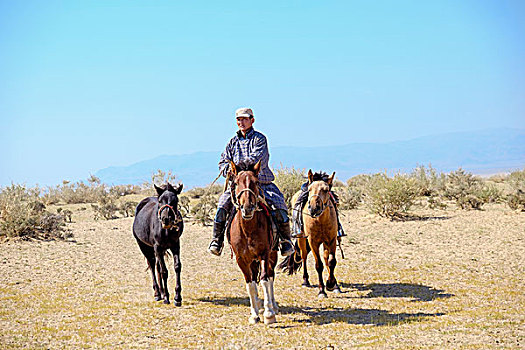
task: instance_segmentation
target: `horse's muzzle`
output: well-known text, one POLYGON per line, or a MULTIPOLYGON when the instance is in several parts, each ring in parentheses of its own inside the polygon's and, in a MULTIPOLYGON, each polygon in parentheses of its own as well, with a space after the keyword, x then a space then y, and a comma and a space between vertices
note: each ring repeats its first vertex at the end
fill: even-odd
POLYGON ((255 211, 256 210, 247 210, 242 207, 241 208, 241 215, 243 219, 244 220, 248 221, 252 219, 253 219, 255 211))
POLYGON ((316 206, 313 210, 311 206, 308 206, 308 208, 310 215, 312 218, 316 218, 320 216, 322 214, 323 210, 318 206, 316 206))

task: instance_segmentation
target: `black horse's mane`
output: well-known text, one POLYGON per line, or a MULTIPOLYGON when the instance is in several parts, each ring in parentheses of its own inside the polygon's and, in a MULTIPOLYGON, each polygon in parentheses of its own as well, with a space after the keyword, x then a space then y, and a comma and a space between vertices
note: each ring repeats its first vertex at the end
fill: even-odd
POLYGON ((160 184, 159 186, 156 186, 162 189, 164 191, 166 191, 168 188, 168 183, 175 191, 178 185, 179 187, 180 185, 180 183, 175 185, 172 184, 167 182, 167 183, 160 184))

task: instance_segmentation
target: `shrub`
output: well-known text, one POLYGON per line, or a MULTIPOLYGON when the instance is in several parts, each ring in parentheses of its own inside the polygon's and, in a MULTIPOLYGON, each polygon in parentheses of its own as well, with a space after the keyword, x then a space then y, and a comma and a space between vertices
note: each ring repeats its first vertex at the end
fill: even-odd
POLYGON ((511 209, 516 210, 525 211, 525 192, 519 190, 515 193, 509 194, 506 199, 507 204, 511 209))
POLYGON ((480 209, 485 202, 480 197, 480 193, 483 188, 483 184, 480 178, 464 171, 464 170, 460 168, 457 170, 452 172, 446 176, 446 180, 444 188, 444 196, 449 199, 455 200, 457 205, 462 209, 480 209))
POLYGON ((508 175, 505 181, 513 190, 520 190, 525 193, 525 169, 521 170, 520 170, 512 172, 508 175))
POLYGON ((117 218, 116 213, 119 209, 116 203, 116 198, 109 194, 105 193, 106 194, 100 196, 96 204, 91 204, 92 208, 94 211, 94 219, 97 220, 101 218, 108 220, 117 218))
POLYGON ((512 189, 510 194, 508 194, 506 198, 506 202, 509 207, 514 210, 518 210, 525 211, 525 169, 521 170, 515 171, 510 174, 506 179, 506 181, 512 189))
POLYGON ((7 238, 16 237, 62 238, 70 237, 70 233, 64 229, 64 217, 58 214, 51 214, 45 211, 45 206, 38 197, 40 191, 33 189, 26 189, 23 185, 14 184, 0 190, 0 235, 7 238))
POLYGON ((282 192, 287 206, 290 210, 293 206, 291 202, 293 195, 300 189, 301 185, 305 182, 307 178, 304 170, 298 170, 294 168, 287 168, 282 166, 279 168, 274 170, 275 176, 275 180, 274 182, 281 191, 282 192))
POLYGON ((416 197, 418 189, 414 181, 410 176, 398 174, 391 178, 384 173, 379 173, 371 176, 365 186, 363 199, 365 204, 370 211, 379 215, 379 216, 386 217, 391 219, 402 218, 407 212, 413 204, 416 197))
POLYGON ((367 184, 371 177, 371 175, 361 174, 353 177, 347 180, 347 187, 343 190, 337 193, 340 198, 340 202, 339 207, 342 209, 354 209, 358 207, 363 201, 363 195, 367 184))
POLYGON ((179 209, 183 217, 188 217, 188 216, 190 213, 191 206, 190 205, 190 201, 189 197, 185 195, 181 195, 180 197, 179 195, 179 209))
POLYGON ((428 197, 432 196, 436 196, 443 190, 446 177, 443 173, 439 174, 430 164, 427 169, 425 166, 419 166, 414 169, 410 175, 414 182, 417 187, 418 195, 428 197))
POLYGON ((493 182, 496 183, 504 183, 507 178, 507 175, 503 174, 496 174, 489 177, 488 180, 493 182))
POLYGON ((339 202, 338 207, 339 209, 344 210, 356 209, 362 201, 362 193, 360 189, 353 188, 353 187, 348 186, 346 187, 342 187, 337 189, 337 194, 339 198, 339 202))
POLYGON ((124 217, 133 217, 135 213, 135 210, 138 204, 137 202, 133 201, 126 201, 120 205, 118 210, 122 215, 124 217))
POLYGON ((141 192, 141 188, 140 186, 130 185, 116 185, 111 187, 110 187, 108 191, 112 196, 117 197, 122 197, 128 195, 136 194, 140 194, 141 192))
POLYGON ((477 191, 475 194, 482 202, 483 203, 495 203, 500 202, 503 196, 502 192, 495 184, 486 182, 482 184, 482 185, 477 191))
POLYGON ((427 204, 431 209, 440 208, 442 209, 446 207, 446 204, 442 202, 441 197, 444 192, 446 180, 446 175, 442 173, 438 174, 436 170, 429 164, 428 169, 424 166, 419 166, 414 169, 410 175, 410 176, 414 181, 417 191, 417 195, 425 198, 427 204))
POLYGON ((191 208, 191 212, 196 221, 200 222, 203 225, 207 225, 212 223, 214 219, 214 215, 218 199, 218 196, 213 194, 207 194, 200 197, 198 202, 191 208))
POLYGON ((60 190, 60 186, 57 186, 53 187, 47 187, 47 188, 41 196, 41 199, 45 205, 49 205, 56 204, 60 202, 61 191, 60 190))
POLYGON ((62 216, 63 216, 65 222, 72 222, 72 216, 73 212, 72 211, 68 209, 58 208, 57 211, 58 214, 62 216))

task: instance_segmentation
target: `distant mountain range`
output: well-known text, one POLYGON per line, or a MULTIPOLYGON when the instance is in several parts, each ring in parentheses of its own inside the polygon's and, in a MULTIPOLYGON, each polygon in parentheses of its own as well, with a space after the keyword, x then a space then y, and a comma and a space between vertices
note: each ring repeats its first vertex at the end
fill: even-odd
MULTIPOLYGON (((483 131, 450 133, 416 138, 411 140, 382 143, 355 143, 337 146, 317 147, 270 147, 270 163, 274 169, 281 166, 302 169, 323 170, 327 172, 336 171, 337 178, 344 181, 354 175, 384 171, 410 171, 419 165, 430 165, 439 171, 448 172, 460 167, 475 174, 489 174, 519 169, 525 167, 525 130, 509 129, 493 129, 483 131)), ((217 165, 222 149, 215 152, 202 152, 180 155, 165 155, 126 166, 104 168, 94 174, 107 184, 138 184, 151 179, 151 174, 159 169, 166 171, 171 170, 187 188, 208 185, 219 174, 217 165)))

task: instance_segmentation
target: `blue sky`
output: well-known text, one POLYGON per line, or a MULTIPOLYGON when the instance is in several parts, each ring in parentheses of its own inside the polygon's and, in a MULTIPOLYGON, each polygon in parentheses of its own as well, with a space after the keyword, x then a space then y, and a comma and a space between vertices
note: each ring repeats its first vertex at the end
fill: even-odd
POLYGON ((99 169, 114 165, 126 165, 163 154, 179 154, 222 149, 235 130, 233 112, 239 106, 252 106, 256 118, 255 127, 267 134, 271 146, 316 146, 366 142, 384 142, 440 133, 505 127, 525 129, 525 1, 290 1, 268 2, 240 1, 0 1, 0 186, 15 182, 53 184, 65 179, 73 180, 84 179, 99 169))

